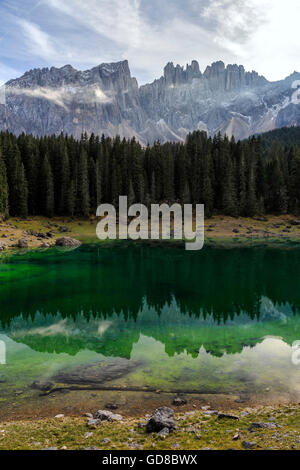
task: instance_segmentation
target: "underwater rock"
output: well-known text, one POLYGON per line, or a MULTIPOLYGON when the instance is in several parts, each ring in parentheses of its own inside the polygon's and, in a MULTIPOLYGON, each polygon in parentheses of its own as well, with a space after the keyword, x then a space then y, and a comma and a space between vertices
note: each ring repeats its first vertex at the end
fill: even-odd
POLYGON ((90 385, 103 385, 107 382, 119 379, 134 371, 138 367, 142 364, 142 361, 129 360, 120 358, 116 358, 115 360, 103 361, 99 361, 95 363, 83 365, 71 370, 70 369, 62 370, 53 378, 56 383, 65 384, 90 385))
POLYGON ((54 387, 54 383, 53 383, 49 381, 44 381, 46 382, 40 381, 36 381, 32 383, 31 388, 43 391, 48 391, 50 390, 54 387))

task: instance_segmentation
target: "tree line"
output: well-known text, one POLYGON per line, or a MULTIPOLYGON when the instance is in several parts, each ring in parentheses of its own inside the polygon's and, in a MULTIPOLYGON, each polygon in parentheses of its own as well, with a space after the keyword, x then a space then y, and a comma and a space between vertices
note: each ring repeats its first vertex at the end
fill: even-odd
POLYGON ((0 133, 0 214, 23 217, 30 215, 42 215, 50 217, 56 215, 79 216, 88 217, 100 203, 111 203, 117 206, 119 195, 127 195, 129 205, 135 202, 147 204, 167 202, 192 203, 204 203, 207 217, 215 213, 233 216, 251 216, 267 213, 300 213, 300 148, 296 145, 283 145, 274 140, 265 150, 261 136, 238 142, 225 136, 208 137, 205 132, 197 131, 188 135, 185 143, 155 143, 144 148, 134 138, 121 140, 118 136, 114 138, 84 134, 79 141, 68 135, 36 137, 23 134, 16 136, 7 132, 0 133))

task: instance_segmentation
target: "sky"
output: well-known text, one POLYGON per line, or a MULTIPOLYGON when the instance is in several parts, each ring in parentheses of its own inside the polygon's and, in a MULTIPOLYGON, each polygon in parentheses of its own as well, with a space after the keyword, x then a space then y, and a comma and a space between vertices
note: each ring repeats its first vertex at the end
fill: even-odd
POLYGON ((167 62, 183 65, 197 59, 203 72, 213 61, 222 60, 226 63, 243 64, 247 70, 255 70, 270 80, 283 79, 296 70, 300 72, 300 45, 299 36, 300 4, 298 0, 77 0, 0 0, 0 85, 32 68, 71 65, 83 71, 104 62, 128 60, 132 75, 138 79, 139 84, 150 82, 160 77, 167 62))

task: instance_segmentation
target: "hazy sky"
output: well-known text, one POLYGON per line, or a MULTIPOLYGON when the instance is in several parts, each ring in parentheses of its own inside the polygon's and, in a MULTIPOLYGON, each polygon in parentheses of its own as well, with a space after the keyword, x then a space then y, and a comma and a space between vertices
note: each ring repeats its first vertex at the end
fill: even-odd
POLYGON ((142 84, 161 76, 163 67, 170 61, 184 65, 194 59, 198 60, 202 71, 213 61, 222 60, 226 63, 243 64, 247 70, 255 70, 272 80, 284 78, 295 70, 300 71, 300 45, 299 36, 300 4, 298 0, 78 0, 0 0, 0 84, 19 75, 32 68, 70 64, 79 69, 86 69, 104 62, 111 62, 128 59, 132 73, 142 84))

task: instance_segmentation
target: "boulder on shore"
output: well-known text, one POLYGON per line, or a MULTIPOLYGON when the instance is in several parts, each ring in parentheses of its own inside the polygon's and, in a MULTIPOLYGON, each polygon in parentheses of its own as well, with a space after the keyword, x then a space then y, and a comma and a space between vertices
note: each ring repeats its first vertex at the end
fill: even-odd
POLYGON ((164 406, 155 410, 154 414, 150 419, 147 424, 146 429, 148 433, 159 432, 166 428, 168 428, 170 432, 174 431, 177 427, 176 421, 174 415, 174 411, 170 408, 164 406))
POLYGON ((28 241, 25 239, 20 239, 18 242, 18 247, 21 248, 28 248, 28 241))
POLYGON ((81 245, 81 243, 80 241, 70 237, 61 237, 56 240, 56 246, 63 247, 77 247, 81 245))
POLYGON ((174 397, 173 403, 172 401, 173 405, 178 406, 182 406, 187 404, 187 400, 184 398, 180 397, 176 397, 175 399, 174 397))
POLYGON ((94 419, 102 421, 120 421, 122 420, 122 416, 119 414, 115 414, 110 411, 106 410, 99 410, 95 413, 94 418, 94 419))

